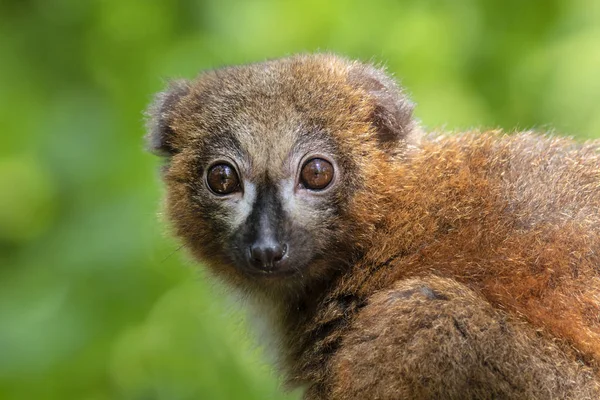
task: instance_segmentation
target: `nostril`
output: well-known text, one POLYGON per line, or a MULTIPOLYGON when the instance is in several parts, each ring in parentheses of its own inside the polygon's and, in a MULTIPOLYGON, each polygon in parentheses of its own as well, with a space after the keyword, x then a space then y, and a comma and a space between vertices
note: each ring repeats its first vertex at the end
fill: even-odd
POLYGON ((251 247, 250 251, 251 259, 255 262, 260 262, 262 263, 266 258, 265 248, 256 245, 251 247))
POLYGON ((273 261, 276 262, 281 260, 287 251, 287 246, 288 245, 284 244, 282 245, 278 245, 276 246, 272 249, 273 253, 273 261))

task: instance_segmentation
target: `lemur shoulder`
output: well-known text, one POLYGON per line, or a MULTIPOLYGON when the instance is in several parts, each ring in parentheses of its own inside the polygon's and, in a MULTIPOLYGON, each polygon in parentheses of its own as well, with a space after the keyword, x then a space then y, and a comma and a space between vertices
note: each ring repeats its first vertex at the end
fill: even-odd
POLYGON ((168 159, 162 175, 167 188, 165 206, 176 237, 216 277, 272 310, 272 329, 278 333, 283 372, 291 386, 305 386, 305 399, 494 398, 600 398, 600 144, 579 144, 572 140, 524 132, 475 131, 457 134, 422 133, 405 92, 378 67, 329 54, 313 54, 207 71, 192 81, 174 81, 149 108, 149 148, 168 159))

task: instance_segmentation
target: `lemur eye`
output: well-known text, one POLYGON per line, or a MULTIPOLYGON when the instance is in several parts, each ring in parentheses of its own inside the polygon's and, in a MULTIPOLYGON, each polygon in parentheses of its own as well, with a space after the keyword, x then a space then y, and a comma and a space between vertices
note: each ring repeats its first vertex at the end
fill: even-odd
POLYGON ((333 178, 334 169, 331 163, 321 158, 314 158, 307 161, 302 168, 300 178, 301 182, 306 188, 314 190, 321 190, 327 187, 331 182, 333 178))
POLYGON ((215 193, 220 195, 224 195, 232 193, 240 189, 240 184, 238 176, 235 170, 231 165, 225 163, 213 165, 208 171, 207 178, 207 183, 210 189, 215 193))

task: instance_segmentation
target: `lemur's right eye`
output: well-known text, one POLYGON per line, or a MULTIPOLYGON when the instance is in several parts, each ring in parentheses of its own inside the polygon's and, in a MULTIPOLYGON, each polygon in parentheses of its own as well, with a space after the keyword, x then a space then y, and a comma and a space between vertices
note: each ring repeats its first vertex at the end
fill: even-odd
POLYGON ((219 195, 226 195, 234 192, 240 190, 240 183, 239 178, 234 167, 227 163, 215 164, 208 170, 207 177, 207 183, 210 190, 219 195))
POLYGON ((307 188, 313 190, 321 190, 326 188, 332 182, 334 171, 333 165, 328 161, 320 158, 313 158, 306 162, 302 168, 300 178, 303 185, 307 188))

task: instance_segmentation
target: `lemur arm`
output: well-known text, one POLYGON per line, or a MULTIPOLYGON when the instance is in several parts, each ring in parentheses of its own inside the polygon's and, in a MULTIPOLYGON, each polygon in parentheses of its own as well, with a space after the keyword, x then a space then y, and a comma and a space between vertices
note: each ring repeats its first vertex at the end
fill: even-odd
POLYGON ((524 322, 512 321, 471 290, 453 280, 432 277, 399 282, 391 289, 375 293, 361 311, 330 365, 331 381, 331 398, 340 400, 377 399, 481 399, 486 398, 551 399, 600 399, 600 385, 592 370, 569 359, 557 345, 544 339, 524 322))

